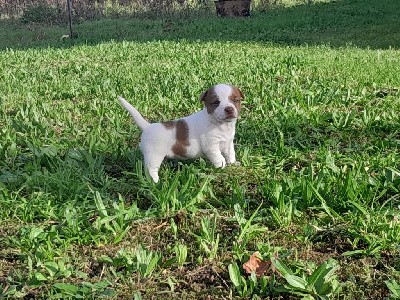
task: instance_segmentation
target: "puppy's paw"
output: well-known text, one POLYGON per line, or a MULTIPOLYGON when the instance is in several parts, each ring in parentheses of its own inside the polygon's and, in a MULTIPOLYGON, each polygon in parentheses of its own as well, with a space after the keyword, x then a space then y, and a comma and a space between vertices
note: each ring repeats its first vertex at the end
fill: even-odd
POLYGON ((224 158, 221 162, 220 168, 225 168, 227 164, 226 163, 225 159, 224 158))
POLYGON ((155 170, 146 169, 146 174, 152 179, 154 183, 158 183, 159 179, 158 170, 159 169, 155 170))
POLYGON ((214 166, 217 168, 225 168, 226 166, 226 161, 223 157, 221 160, 214 162, 214 166))

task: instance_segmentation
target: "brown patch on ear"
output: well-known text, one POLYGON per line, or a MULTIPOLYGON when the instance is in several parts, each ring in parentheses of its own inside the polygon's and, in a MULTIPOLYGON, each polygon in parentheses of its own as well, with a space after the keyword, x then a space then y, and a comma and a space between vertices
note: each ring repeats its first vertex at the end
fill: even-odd
POLYGON ((173 153, 177 156, 184 157, 186 157, 187 149, 190 145, 189 138, 189 129, 187 124, 186 121, 181 119, 181 120, 176 121, 176 141, 172 148, 173 153))
POLYGON ((229 95, 229 100, 233 103, 239 114, 241 107, 241 99, 242 101, 244 99, 244 95, 240 89, 234 86, 232 86, 232 92, 230 96, 229 95))
POLYGON ((216 101, 220 101, 219 100, 214 91, 214 88, 212 87, 206 91, 200 96, 200 100, 203 101, 206 108, 208 114, 212 114, 219 105, 220 104, 216 104, 216 101))
POLYGON ((204 101, 204 99, 209 91, 209 89, 207 90, 201 94, 199 98, 201 100, 199 101, 204 101))
POLYGON ((167 129, 173 129, 175 126, 175 122, 173 121, 168 121, 160 123, 167 129))

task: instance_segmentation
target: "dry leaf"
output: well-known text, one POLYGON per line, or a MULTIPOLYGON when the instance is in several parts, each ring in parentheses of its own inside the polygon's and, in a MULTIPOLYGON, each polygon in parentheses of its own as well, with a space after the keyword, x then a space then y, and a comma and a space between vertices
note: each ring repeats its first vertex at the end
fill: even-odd
POLYGON ((262 261, 259 257, 260 255, 261 254, 257 251, 252 254, 247 262, 243 264, 243 268, 246 272, 250 274, 255 271, 256 276, 260 277, 261 276, 270 268, 271 262, 269 261, 262 261))

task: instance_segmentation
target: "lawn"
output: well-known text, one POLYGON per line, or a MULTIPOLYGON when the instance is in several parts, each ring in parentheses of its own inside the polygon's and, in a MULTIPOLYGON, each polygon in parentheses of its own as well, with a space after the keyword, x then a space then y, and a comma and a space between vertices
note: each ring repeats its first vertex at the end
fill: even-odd
POLYGON ((344 1, 282 7, 256 13, 249 19, 220 19, 211 15, 186 18, 124 18, 82 22, 75 26, 78 37, 72 40, 59 38, 66 33, 66 27, 1 21, 0 28, 0 298, 47 299, 353 299, 400 299, 400 58, 400 20, 396 15, 400 8, 396 1, 344 1), (118 103, 117 96, 122 95, 151 121, 165 121, 188 115, 202 108, 198 97, 208 87, 221 81, 239 85, 246 97, 236 131, 236 153, 241 165, 217 170, 205 159, 181 162, 165 160, 160 171, 160 183, 154 184, 145 175, 138 143, 141 132, 118 103), (251 263, 260 265, 251 275, 246 270, 251 263))

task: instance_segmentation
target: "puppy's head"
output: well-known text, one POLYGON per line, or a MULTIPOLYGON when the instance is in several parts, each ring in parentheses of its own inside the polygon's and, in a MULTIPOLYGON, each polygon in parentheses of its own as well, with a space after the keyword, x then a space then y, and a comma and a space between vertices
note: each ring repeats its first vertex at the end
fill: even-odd
POLYGON ((213 86, 206 91, 200 96, 200 100, 204 103, 204 106, 207 112, 210 116, 218 121, 223 122, 231 122, 237 119, 239 115, 241 106, 241 100, 243 100, 244 96, 240 89, 234 86, 227 84, 219 84, 213 86))

